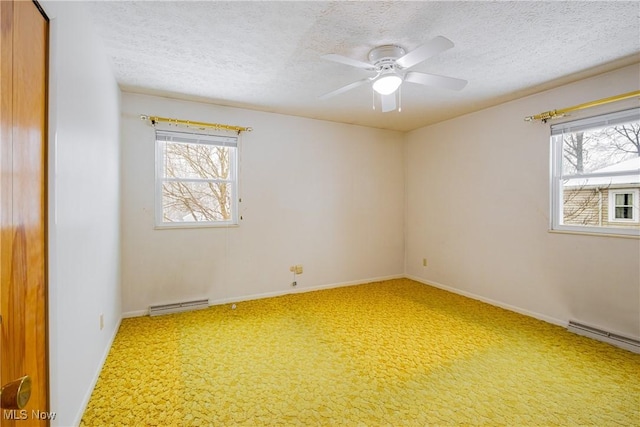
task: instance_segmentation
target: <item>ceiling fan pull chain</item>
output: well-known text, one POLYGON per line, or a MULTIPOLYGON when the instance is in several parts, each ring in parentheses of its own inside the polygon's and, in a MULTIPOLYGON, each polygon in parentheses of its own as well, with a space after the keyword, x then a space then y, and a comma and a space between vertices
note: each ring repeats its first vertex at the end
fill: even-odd
POLYGON ((398 112, 400 113, 402 111, 402 107, 401 103, 402 97, 401 95, 402 91, 402 84, 399 88, 398 93, 398 112))
POLYGON ((372 108, 373 110, 377 109, 375 107, 375 92, 372 88, 372 108))

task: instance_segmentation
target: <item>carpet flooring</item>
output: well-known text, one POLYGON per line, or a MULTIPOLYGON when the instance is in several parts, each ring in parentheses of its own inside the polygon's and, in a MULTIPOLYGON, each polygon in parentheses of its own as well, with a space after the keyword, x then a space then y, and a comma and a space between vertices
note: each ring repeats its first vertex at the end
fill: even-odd
POLYGON ((562 328, 406 279, 394 280, 237 303, 235 310, 226 304, 199 311, 164 316, 124 319, 82 420, 81 426, 418 426, 498 425, 515 426, 640 426, 640 355, 567 332, 562 328))

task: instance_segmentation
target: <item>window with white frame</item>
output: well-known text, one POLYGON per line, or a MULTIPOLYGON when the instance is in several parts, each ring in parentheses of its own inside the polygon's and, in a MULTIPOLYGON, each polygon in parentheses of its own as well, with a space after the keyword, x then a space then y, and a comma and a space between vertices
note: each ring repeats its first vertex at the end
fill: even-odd
POLYGON ((629 189, 627 190, 612 190, 608 191, 609 207, 608 215, 611 222, 640 222, 638 214, 638 201, 639 189, 629 189))
POLYGON ((555 230, 640 236, 639 202, 640 184, 640 107, 627 110, 551 125, 551 228, 555 230))
POLYGON ((157 227, 204 226, 236 225, 238 216, 237 209, 238 191, 237 176, 238 150, 238 138, 234 137, 161 130, 156 130, 156 190, 155 215, 157 227))

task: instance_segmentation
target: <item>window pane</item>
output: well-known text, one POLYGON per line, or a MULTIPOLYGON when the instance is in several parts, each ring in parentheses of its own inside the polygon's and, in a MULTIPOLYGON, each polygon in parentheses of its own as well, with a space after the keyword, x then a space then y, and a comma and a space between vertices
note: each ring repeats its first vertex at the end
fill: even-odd
POLYGON ((616 199, 615 204, 618 206, 628 206, 632 205, 632 194, 628 193, 623 193, 625 194, 616 194, 616 199))
POLYGON ((632 211, 631 207, 616 207, 616 211, 615 216, 616 219, 632 219, 632 211))
POLYGON ((202 144, 177 143, 165 142, 164 151, 164 176, 171 178, 204 179, 220 179, 229 180, 231 171, 230 152, 233 148, 202 144))
POLYGON ((156 130, 156 176, 155 221, 157 228, 167 227, 171 228, 182 225, 191 226, 220 226, 236 225, 238 220, 237 209, 238 200, 237 187, 238 137, 218 135, 197 131, 180 131, 156 130))
POLYGON ((631 170, 634 164, 628 164, 624 162, 636 158, 640 155, 640 121, 626 123, 579 132, 567 133, 563 135, 563 175, 572 175, 586 173, 600 172, 604 170, 620 170, 624 166, 631 170))
POLYGON ((232 183, 176 182, 164 182, 162 188, 162 208, 163 222, 189 222, 212 221, 231 221, 232 183))

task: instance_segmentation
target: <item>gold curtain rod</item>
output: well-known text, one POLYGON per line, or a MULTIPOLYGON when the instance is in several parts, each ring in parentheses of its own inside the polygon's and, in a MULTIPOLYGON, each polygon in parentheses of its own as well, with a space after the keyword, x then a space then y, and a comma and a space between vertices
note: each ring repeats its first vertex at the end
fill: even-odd
POLYGON ((153 125, 157 122, 166 122, 170 124, 179 125, 192 126, 200 128, 212 128, 218 130, 223 130, 234 131, 238 133, 248 131, 252 131, 253 129, 249 127, 244 127, 224 124, 210 123, 186 120, 177 119, 154 116, 140 115, 141 120, 149 120, 153 125))
POLYGON ((525 117, 525 121, 529 121, 540 120, 545 123, 549 120, 563 117, 568 112, 589 108, 635 97, 640 97, 640 91, 636 91, 601 99, 562 109, 548 111, 532 116, 525 117))

